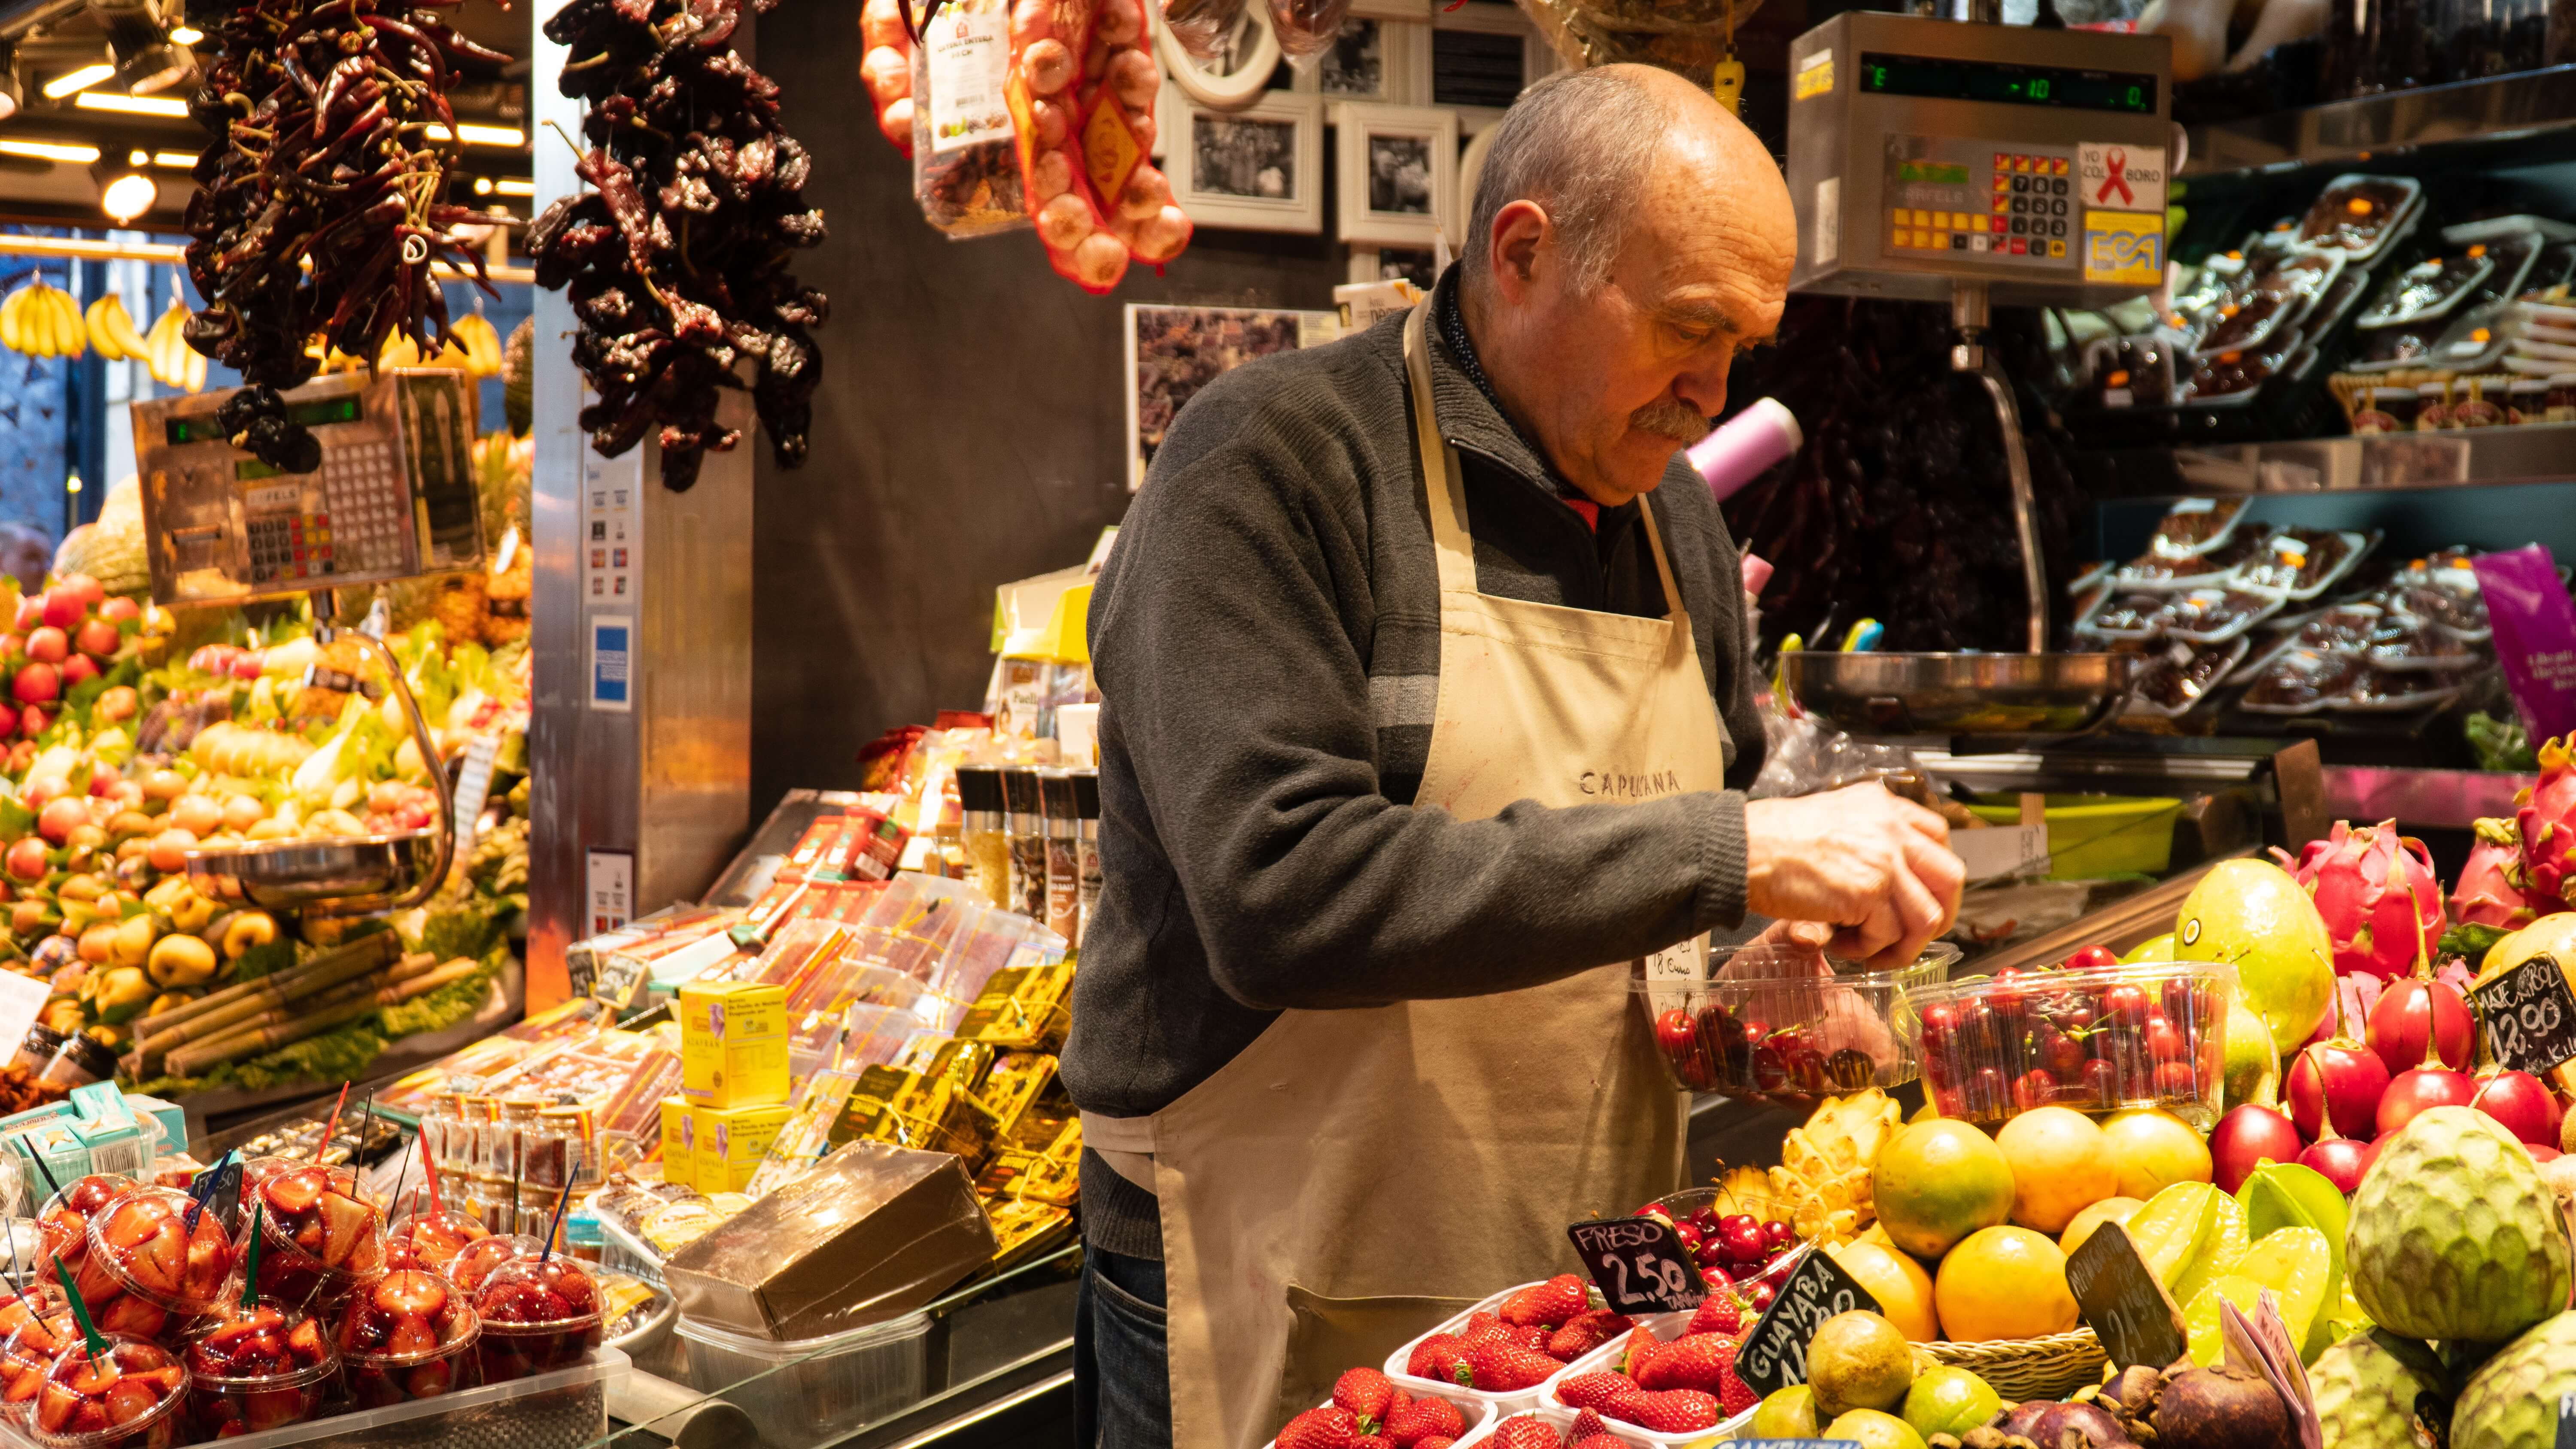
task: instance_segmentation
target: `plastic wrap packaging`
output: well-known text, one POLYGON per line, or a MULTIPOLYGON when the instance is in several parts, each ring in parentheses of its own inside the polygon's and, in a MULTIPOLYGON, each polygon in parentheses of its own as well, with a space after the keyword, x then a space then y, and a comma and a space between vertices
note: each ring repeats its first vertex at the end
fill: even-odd
POLYGON ((1122 278, 1131 259, 1161 266, 1186 247, 1193 227, 1172 200, 1168 179, 1150 160, 1161 75, 1150 50, 1149 23, 1141 0, 1014 0, 1009 17, 1010 70, 1004 90, 1014 124, 1024 196, 1053 269, 1089 292, 1105 294, 1122 278))
POLYGON ((1009 69, 1009 0, 947 0, 927 22, 911 56, 912 145, 915 197, 928 224, 955 240, 979 237, 1022 228, 1029 224, 1004 88, 1009 69))
POLYGON ((866 0, 861 12, 862 61, 859 74, 868 91, 881 133, 900 151, 910 155, 913 144, 914 122, 912 44, 898 0, 866 0))
POLYGON ((1187 54, 1201 62, 1213 60, 1221 53, 1226 37, 1232 33, 1245 8, 1246 0, 1167 0, 1162 9, 1164 25, 1187 54))
POLYGON ((1282 53, 1301 74, 1311 70, 1338 39, 1349 10, 1349 0, 1264 0, 1282 53))
POLYGON ((2576 730, 2576 612, 2548 549, 2538 544, 2477 557, 2472 563, 2490 613, 2496 653, 2518 711, 2535 737, 2549 739, 2576 730))
POLYGON ((1760 0, 1525 0, 1521 7, 1556 53, 1577 68, 1624 62, 1651 64, 1704 78, 1726 56, 1731 17, 1733 27, 1743 27, 1760 8, 1760 0))
POLYGON ((1928 792, 1929 774, 1911 752, 1898 746, 1862 741, 1825 726, 1809 715, 1790 715, 1779 708, 1768 695, 1762 705, 1767 748, 1764 766, 1747 795, 1757 800, 1819 793, 1876 778, 1910 797, 1928 792), (1914 782, 1924 782, 1921 791, 1908 787, 1914 782))
POLYGON ((879 1322, 916 1310, 992 1258, 996 1237, 957 1158, 864 1141, 851 1143, 670 1256, 665 1277, 685 1317, 738 1332, 779 1340, 811 1338, 879 1322))

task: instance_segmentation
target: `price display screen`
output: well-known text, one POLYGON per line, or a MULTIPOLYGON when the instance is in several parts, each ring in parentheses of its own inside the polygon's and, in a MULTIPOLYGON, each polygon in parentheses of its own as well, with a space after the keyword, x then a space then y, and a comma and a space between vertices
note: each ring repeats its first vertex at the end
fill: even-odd
POLYGON ((1860 89, 1865 93, 2153 115, 2156 111, 2158 78, 2151 74, 2084 70, 1866 52, 1861 56, 1860 89))
MULTIPOLYGON (((356 393, 292 403, 286 409, 292 422, 308 427, 359 421, 363 415, 363 403, 356 393)), ((228 437, 212 413, 188 418, 172 418, 165 425, 167 441, 174 446, 224 440, 228 437)))

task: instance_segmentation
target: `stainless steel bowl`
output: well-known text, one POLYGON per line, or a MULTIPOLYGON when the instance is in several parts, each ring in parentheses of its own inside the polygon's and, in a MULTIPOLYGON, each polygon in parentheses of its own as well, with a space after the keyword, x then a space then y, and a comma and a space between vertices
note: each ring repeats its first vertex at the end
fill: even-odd
POLYGON ((1801 707, 1851 734, 1886 736, 2072 735, 2088 732, 2105 724, 2123 708, 2140 674, 2140 657, 2116 654, 1907 653, 1816 651, 1784 651, 1779 660, 1786 688, 1801 707))
POLYGON ((415 831, 373 836, 262 842, 228 849, 187 851, 189 878, 196 893, 217 901, 275 910, 309 909, 315 914, 355 914, 385 909, 430 881, 444 853, 445 820, 438 825, 415 831))

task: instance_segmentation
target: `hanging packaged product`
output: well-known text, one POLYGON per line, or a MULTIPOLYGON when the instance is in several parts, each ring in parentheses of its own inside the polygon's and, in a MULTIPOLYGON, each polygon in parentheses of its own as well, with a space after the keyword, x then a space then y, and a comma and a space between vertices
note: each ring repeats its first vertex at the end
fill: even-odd
POLYGON ((1071 943, 1077 950, 1095 914, 1103 883, 1100 849, 1100 810, 1098 773, 1095 769, 1073 772, 1077 821, 1077 853, 1079 876, 1079 911, 1078 932, 1071 943))
POLYGON ((928 223, 953 239, 977 238, 1029 225, 1005 89, 1009 69, 1008 0, 949 0, 932 14, 911 54, 912 146, 916 198, 928 223))
POLYGON ((881 132, 897 150, 907 155, 912 153, 915 105, 912 96, 912 41, 899 0, 866 0, 861 12, 860 26, 863 49, 860 74, 871 98, 881 132))
POLYGON ((1161 83, 1141 0, 1017 0, 1010 12, 1011 69, 1004 88, 1014 123, 1024 194, 1052 266, 1091 293, 1114 289, 1132 259, 1159 266, 1180 254, 1193 231, 1187 217, 1173 202, 1167 178, 1149 159, 1155 136, 1154 107, 1161 83))

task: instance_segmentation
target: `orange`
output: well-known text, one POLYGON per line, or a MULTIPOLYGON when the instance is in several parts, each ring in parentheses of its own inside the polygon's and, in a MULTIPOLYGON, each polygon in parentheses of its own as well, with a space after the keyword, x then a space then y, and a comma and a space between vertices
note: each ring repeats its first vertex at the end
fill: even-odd
POLYGON ((2213 1177, 2213 1158, 2201 1134, 2179 1118, 2160 1109, 2142 1108, 2116 1113, 2103 1124, 2119 1175, 2119 1195, 2145 1200, 2176 1182, 2211 1182, 2213 1177))
POLYGON ((1934 1302, 1931 1276, 1915 1260, 1878 1242, 1856 1241, 1826 1250, 1837 1264, 1880 1302, 1880 1313, 1910 1341, 1925 1342, 1941 1338, 1934 1302))
POLYGON ((2056 1243, 2043 1234, 2023 1227, 1999 1226, 1979 1230, 1957 1245, 1942 1261, 1935 1283, 1935 1304, 1942 1325, 1952 1340, 1964 1342, 2030 1338, 2072 1330, 2078 1324, 2078 1309, 2064 1276, 2065 1258, 2056 1243))
POLYGON ((2125 1224, 2145 1205, 2140 1199, 2122 1196, 2104 1199, 2085 1208, 2076 1214, 2059 1238, 2060 1250, 2070 1257, 2086 1238, 2102 1223, 2108 1221, 2125 1224))
POLYGON ((1936 1259, 1974 1231, 2006 1222, 2015 1197, 2012 1169, 1993 1139, 1971 1124, 1951 1119, 1935 1119, 1907 1125, 1882 1145, 1871 1169, 1872 1198, 1877 1215, 1896 1247, 1919 1258, 1936 1259))
POLYGON ((2085 1115, 2065 1107, 2042 1106, 2008 1120, 1995 1139, 2012 1171, 2015 1187, 2011 1221, 2053 1236, 2063 1231, 2082 1208, 2120 1193, 2121 1181, 2110 1143, 2102 1128, 2085 1115))

